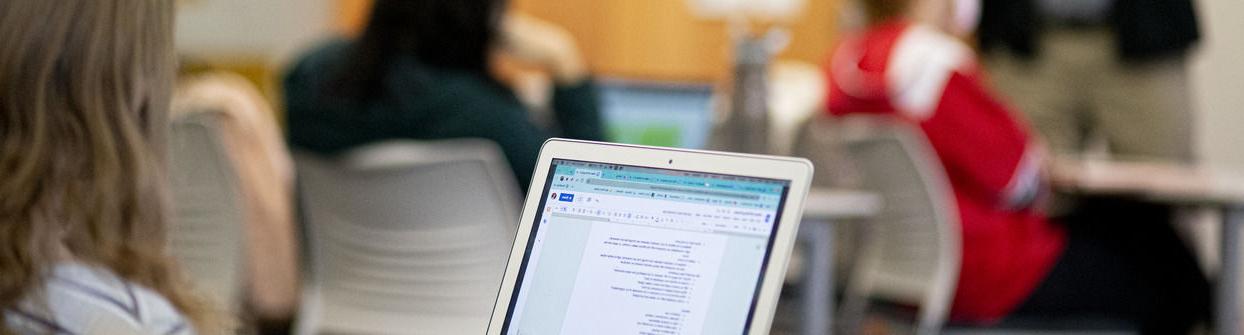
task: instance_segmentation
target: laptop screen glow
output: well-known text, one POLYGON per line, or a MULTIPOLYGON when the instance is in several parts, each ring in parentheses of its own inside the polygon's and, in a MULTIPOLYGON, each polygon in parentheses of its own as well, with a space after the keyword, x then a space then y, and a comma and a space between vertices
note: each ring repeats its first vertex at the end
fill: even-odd
POLYGON ((697 149, 706 147, 712 126, 713 109, 713 91, 710 85, 685 84, 616 80, 605 80, 600 83, 601 93, 600 97, 602 112, 607 124, 607 139, 612 142, 697 149))
POLYGON ((773 236, 789 186, 788 181, 554 159, 527 247, 503 334, 742 334, 748 326, 773 240, 773 236))

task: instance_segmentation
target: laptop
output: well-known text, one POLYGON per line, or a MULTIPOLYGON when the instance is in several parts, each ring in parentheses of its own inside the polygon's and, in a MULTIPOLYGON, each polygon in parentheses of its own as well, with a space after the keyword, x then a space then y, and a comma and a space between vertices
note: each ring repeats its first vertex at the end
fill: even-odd
POLYGON ((705 83, 650 81, 609 78, 600 80, 597 84, 599 88, 602 115, 607 125, 607 139, 612 142, 657 146, 697 149, 706 147, 712 127, 714 111, 714 96, 713 85, 705 83))
POLYGON ((807 160, 800 159, 554 139, 543 145, 487 332, 492 335, 617 334, 768 334, 811 178, 812 166, 807 160))

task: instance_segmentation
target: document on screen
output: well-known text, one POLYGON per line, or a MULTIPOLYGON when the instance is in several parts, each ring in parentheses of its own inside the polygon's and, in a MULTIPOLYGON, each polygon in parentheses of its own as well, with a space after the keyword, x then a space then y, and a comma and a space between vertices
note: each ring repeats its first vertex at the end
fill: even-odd
POLYGON ((591 334, 606 329, 615 334, 657 335, 678 334, 700 334, 710 304, 726 244, 726 236, 706 233, 595 221, 588 238, 560 334, 591 334))

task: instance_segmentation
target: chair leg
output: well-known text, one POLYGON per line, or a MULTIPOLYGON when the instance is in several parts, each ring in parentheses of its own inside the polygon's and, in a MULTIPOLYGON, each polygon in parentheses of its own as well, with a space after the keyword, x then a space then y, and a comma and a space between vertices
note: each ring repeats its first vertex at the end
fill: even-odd
POLYGON ((832 222, 824 221, 809 221, 800 226, 807 238, 809 260, 805 277, 802 303, 804 314, 802 325, 803 335, 820 335, 829 334, 834 324, 833 292, 834 232, 832 222))
POLYGON ((837 333, 846 334, 858 334, 862 329, 865 320, 869 302, 868 292, 872 289, 871 279, 866 277, 876 265, 876 259, 878 242, 873 231, 873 227, 866 225, 861 225, 862 235, 865 242, 860 249, 853 264, 839 313, 840 319, 835 329, 837 333))
POLYGON ((1244 228, 1244 206, 1227 207, 1223 214, 1222 243, 1220 247, 1222 251, 1221 266, 1217 283, 1217 304, 1215 320, 1216 334, 1241 334, 1241 319, 1239 302, 1240 268, 1240 234, 1244 228))

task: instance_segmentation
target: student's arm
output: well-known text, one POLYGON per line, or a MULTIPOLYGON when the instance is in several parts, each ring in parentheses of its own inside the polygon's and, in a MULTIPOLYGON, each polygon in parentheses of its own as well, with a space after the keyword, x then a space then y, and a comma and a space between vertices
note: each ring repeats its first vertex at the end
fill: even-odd
POLYGON ((997 99, 995 94, 984 85, 972 51, 951 37, 924 26, 915 26, 900 37, 890 56, 886 74, 893 106, 921 126, 945 167, 952 182, 960 193, 1004 209, 1022 209, 1030 206, 1042 185, 1039 168, 1042 156, 1036 146, 1032 145, 1027 127, 1018 120, 1015 113, 997 99))
POLYGON ((531 16, 516 12, 509 12, 505 17, 502 23, 500 34, 500 51, 518 60, 536 65, 545 69, 556 83, 563 85, 578 83, 588 77, 589 72, 572 35, 564 29, 556 25, 531 16))
POLYGON ((972 196, 986 200, 1000 208, 1021 209, 1029 207, 1037 197, 1043 185, 1040 175, 1040 164, 1044 158, 1042 152, 1029 133, 1027 126, 1018 120, 1014 112, 995 98, 993 93, 984 87, 979 77, 970 72, 956 72, 948 79, 936 112, 921 125, 945 166, 951 179, 972 196))
POLYGON ((597 93, 584 62, 573 38, 567 31, 551 23, 520 13, 512 12, 507 14, 503 23, 501 33, 501 51, 517 60, 536 65, 546 71, 554 82, 552 96, 552 108, 560 132, 559 136, 578 139, 599 140, 603 138, 603 132, 597 93))

